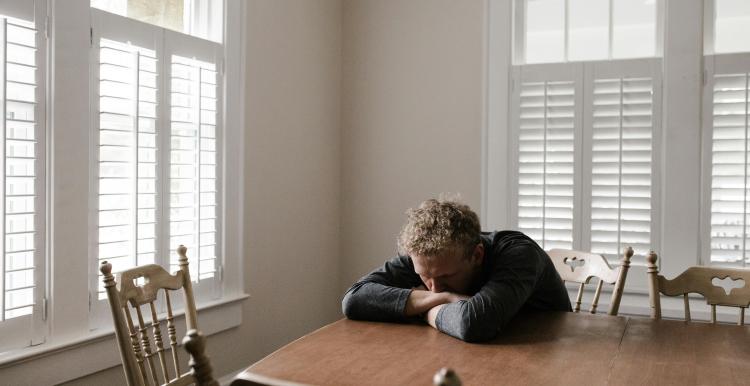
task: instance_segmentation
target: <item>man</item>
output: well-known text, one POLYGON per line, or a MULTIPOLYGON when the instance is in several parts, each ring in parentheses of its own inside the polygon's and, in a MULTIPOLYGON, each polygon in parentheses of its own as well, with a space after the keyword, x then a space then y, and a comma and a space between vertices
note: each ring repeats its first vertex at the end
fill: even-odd
POLYGON ((418 208, 407 210, 407 221, 398 238, 399 255, 358 281, 346 292, 342 304, 344 314, 351 319, 391 322, 404 322, 421 318, 440 331, 468 342, 477 342, 492 339, 520 309, 572 311, 566 288, 549 257, 532 239, 517 231, 481 232, 478 216, 467 206, 456 201, 431 199, 422 203, 418 208))

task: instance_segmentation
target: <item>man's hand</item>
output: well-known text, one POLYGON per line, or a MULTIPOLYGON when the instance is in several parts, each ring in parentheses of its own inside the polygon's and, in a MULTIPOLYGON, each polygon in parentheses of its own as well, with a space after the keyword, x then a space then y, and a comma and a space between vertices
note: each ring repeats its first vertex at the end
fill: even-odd
MULTIPOLYGON (((443 303, 434 307, 429 310, 425 316, 425 319, 428 324, 434 328, 437 329, 436 323, 436 319, 438 314, 441 309, 446 303, 443 303)), ((451 300, 447 303, 451 303, 456 302, 462 300, 468 300, 469 298, 468 296, 457 294, 452 293, 448 293, 451 300)))
POLYGON ((410 316, 423 314, 440 305, 468 299, 468 296, 447 292, 433 292, 426 290, 424 286, 420 286, 413 289, 408 298, 405 309, 405 315, 410 316))

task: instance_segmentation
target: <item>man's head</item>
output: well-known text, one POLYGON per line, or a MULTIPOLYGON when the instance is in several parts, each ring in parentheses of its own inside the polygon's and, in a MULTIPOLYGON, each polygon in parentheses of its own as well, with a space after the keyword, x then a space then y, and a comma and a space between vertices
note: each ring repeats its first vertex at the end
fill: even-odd
POLYGON ((417 208, 407 210, 407 221, 398 238, 399 253, 411 256, 416 271, 429 291, 438 292, 448 291, 468 295, 472 284, 480 270, 484 255, 484 248, 480 240, 480 226, 478 217, 468 206, 453 200, 431 199, 424 202, 417 208))

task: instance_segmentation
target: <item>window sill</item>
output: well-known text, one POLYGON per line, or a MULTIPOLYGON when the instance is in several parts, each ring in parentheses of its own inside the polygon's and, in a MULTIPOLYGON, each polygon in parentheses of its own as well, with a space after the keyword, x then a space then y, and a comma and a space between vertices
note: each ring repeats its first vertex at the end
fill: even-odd
MULTIPOLYGON (((28 378, 28 374, 35 374, 36 384, 55 384, 67 381, 121 364, 115 340, 113 327, 84 336, 57 341, 51 340, 40 345, 11 351, 0 354, 0 370, 3 374, 3 378, 13 384, 28 378), (40 373, 39 369, 47 369, 44 373, 40 373)), ((240 325, 242 321, 242 302, 250 296, 246 294, 238 294, 200 305, 198 309, 199 313, 199 326, 204 334, 211 335, 240 325)), ((184 335, 184 313, 180 312, 176 317, 179 337, 184 335)))

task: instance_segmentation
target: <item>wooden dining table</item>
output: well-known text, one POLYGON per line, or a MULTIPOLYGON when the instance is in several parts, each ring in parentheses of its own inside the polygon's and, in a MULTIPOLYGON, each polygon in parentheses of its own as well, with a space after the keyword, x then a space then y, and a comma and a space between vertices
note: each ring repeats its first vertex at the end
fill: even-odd
POLYGON ((562 312, 542 312, 517 315, 496 339, 485 343, 466 343, 441 333, 428 326, 419 324, 393 324, 357 321, 343 319, 323 327, 285 346, 249 367, 236 378, 235 386, 243 385, 243 379, 266 377, 310 385, 431 385, 433 374, 442 367, 448 367, 456 371, 464 386, 479 385, 750 385, 750 326, 741 326, 617 316, 562 312))

